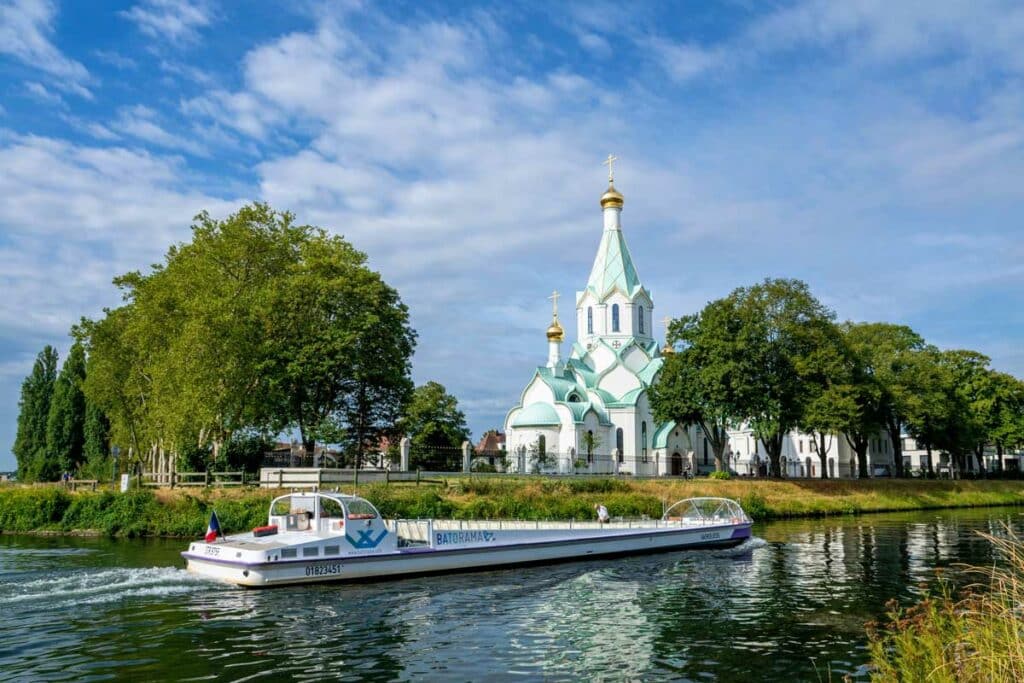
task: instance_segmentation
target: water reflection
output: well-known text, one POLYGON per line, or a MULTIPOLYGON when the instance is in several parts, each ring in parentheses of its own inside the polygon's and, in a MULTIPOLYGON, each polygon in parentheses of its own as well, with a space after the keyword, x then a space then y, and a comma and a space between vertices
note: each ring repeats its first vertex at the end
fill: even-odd
POLYGON ((179 543, 0 537, 0 679, 45 680, 117 678, 199 680, 480 680, 679 679, 840 679, 844 673, 866 679, 863 622, 880 616, 888 599, 912 600, 942 567, 955 575, 957 562, 992 563, 993 551, 974 531, 1001 533, 1004 522, 1022 532, 1022 517, 1016 509, 773 523, 754 529, 759 539, 733 552, 695 552, 357 585, 327 585, 248 592, 198 580, 179 570, 179 543))

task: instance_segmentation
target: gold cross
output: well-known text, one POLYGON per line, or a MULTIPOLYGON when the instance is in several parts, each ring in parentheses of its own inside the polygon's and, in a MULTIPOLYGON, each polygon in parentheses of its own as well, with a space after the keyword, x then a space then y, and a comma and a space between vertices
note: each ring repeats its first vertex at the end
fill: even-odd
POLYGON ((668 316, 666 316, 661 322, 663 323, 666 329, 666 334, 672 319, 668 316))
POLYGON ((557 318, 557 302, 561 295, 555 289, 552 294, 548 299, 553 301, 553 317, 557 318))
POLYGON ((607 165, 609 169, 609 184, 613 183, 614 178, 613 175, 613 162, 619 159, 611 154, 609 154, 605 162, 603 162, 603 165, 607 165))

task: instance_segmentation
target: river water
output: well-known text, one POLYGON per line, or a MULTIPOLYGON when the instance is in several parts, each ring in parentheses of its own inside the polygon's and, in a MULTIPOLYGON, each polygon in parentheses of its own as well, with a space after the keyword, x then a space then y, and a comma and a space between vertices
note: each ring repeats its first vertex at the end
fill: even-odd
POLYGON ((756 538, 731 552, 698 551, 356 585, 325 585, 246 591, 192 578, 181 569, 182 541, 0 536, 0 680, 467 680, 818 680, 867 679, 864 622, 881 616, 890 597, 910 602, 936 580, 936 568, 956 577, 958 562, 985 564, 992 560, 991 549, 975 531, 1000 531, 1004 522, 1024 533, 1024 509, 990 509, 779 522, 755 526, 756 538))

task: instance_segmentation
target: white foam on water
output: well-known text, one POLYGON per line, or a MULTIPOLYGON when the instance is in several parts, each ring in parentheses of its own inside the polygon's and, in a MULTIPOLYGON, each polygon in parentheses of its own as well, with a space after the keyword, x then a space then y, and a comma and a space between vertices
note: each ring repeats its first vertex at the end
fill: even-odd
POLYGON ((192 592, 204 589, 209 583, 180 569, 165 567, 147 568, 124 568, 75 571, 25 582, 0 584, 0 606, 26 606, 45 602, 47 607, 59 606, 64 607, 80 604, 93 604, 116 601, 129 597, 160 596, 192 592))
POLYGON ((767 545, 767 541, 759 537, 751 536, 740 544, 731 548, 725 549, 721 549, 712 551, 716 556, 729 557, 742 555, 767 545))

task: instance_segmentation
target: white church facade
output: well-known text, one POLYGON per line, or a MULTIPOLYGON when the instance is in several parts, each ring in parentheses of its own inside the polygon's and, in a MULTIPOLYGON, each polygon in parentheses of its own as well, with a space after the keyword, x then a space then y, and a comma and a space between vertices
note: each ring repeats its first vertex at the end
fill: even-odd
POLYGON ((516 405, 506 416, 505 431, 512 472, 558 472, 629 473, 639 475, 681 474, 692 462, 694 428, 678 428, 672 423, 655 424, 646 395, 670 348, 661 349, 654 337, 654 304, 650 292, 644 287, 628 250, 620 221, 625 198, 615 189, 610 167, 608 189, 601 198, 604 230, 586 287, 575 295, 576 342, 571 345, 567 358, 563 358, 564 331, 558 318, 556 292, 553 318, 547 333, 549 350, 547 364, 537 368, 516 405))

